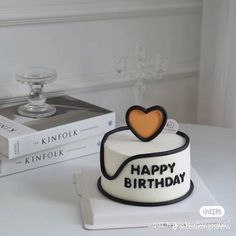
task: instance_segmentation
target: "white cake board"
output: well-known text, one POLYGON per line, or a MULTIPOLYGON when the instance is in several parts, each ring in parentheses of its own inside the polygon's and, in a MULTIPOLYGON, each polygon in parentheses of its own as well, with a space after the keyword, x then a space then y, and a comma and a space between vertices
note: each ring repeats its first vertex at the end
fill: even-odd
POLYGON ((193 192, 189 197, 184 200, 174 204, 163 206, 149 207, 131 206, 115 202, 102 195, 97 188, 97 181, 102 172, 97 168, 88 168, 84 169, 81 169, 80 173, 76 174, 75 177, 77 189, 80 200, 80 205, 84 226, 87 229, 103 229, 120 228, 143 227, 152 227, 155 225, 166 222, 168 227, 178 224, 188 223, 193 224, 208 224, 227 223, 228 221, 226 216, 219 218, 203 218, 199 213, 199 209, 203 206, 217 206, 218 204, 194 169, 191 170, 191 175, 194 186, 193 192))

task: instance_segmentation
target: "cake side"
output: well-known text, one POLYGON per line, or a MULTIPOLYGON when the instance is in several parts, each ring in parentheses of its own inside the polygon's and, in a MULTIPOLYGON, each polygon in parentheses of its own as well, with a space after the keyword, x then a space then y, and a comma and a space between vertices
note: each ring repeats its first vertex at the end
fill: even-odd
MULTIPOLYGON (((149 203, 169 201, 176 199, 186 194, 190 188, 190 144, 184 150, 178 149, 187 143, 183 141, 183 137, 177 134, 171 134, 176 142, 175 145, 172 139, 172 146, 176 147, 166 151, 167 145, 161 141, 161 137, 158 138, 158 142, 149 143, 145 143, 151 150, 150 145, 155 147, 156 143, 162 143, 163 147, 156 147, 157 150, 165 150, 165 151, 156 152, 152 152, 150 156, 145 152, 145 155, 139 154, 137 159, 133 159, 132 156, 124 156, 124 149, 120 152, 111 148, 114 147, 114 142, 106 142, 104 153, 105 165, 106 172, 113 175, 124 161, 129 161, 117 177, 112 180, 108 179, 102 175, 101 180, 101 185, 104 190, 114 197, 129 201, 144 203, 149 203), (173 154, 168 154, 175 150, 173 154), (184 143, 180 146, 177 146, 181 143, 184 143)), ((132 141, 126 141, 127 145, 132 146, 132 141)), ((133 151, 134 153, 139 151, 140 147, 133 151)), ((135 146, 140 144, 138 141, 135 146)))
POLYGON ((139 140, 128 130, 116 132, 111 134, 104 144, 104 163, 106 170, 109 175, 113 175, 124 161, 130 157, 138 155, 142 155, 152 153, 169 152, 185 145, 186 139, 180 135, 167 133, 162 134, 158 137, 147 143, 139 140))
POLYGON ((102 174, 98 181, 98 188, 101 193, 112 200, 122 203, 141 206, 156 206, 170 204, 183 200, 191 194, 194 187, 190 177, 190 170, 191 166, 190 159, 190 139, 185 133, 178 131, 178 122, 171 120, 167 120, 167 114, 164 108, 157 105, 147 109, 139 106, 134 106, 128 109, 126 116, 126 121, 128 126, 117 128, 107 133, 103 138, 100 151, 100 164, 102 174), (166 130, 162 130, 166 127, 166 130))

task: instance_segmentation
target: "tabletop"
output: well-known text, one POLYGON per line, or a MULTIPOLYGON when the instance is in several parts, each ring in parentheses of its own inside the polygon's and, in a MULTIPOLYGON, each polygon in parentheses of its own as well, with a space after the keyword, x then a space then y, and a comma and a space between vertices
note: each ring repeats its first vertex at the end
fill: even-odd
POLYGON ((192 166, 196 169, 203 180, 220 205, 224 207, 226 213, 230 219, 231 228, 226 230, 214 230, 210 231, 204 230, 183 230, 144 228, 101 230, 94 231, 84 229, 80 213, 79 202, 73 175, 78 172, 81 167, 99 166, 99 158, 98 154, 83 157, 73 160, 12 175, 0 178, 0 236, 57 236, 100 235, 104 236, 109 235, 117 236, 121 234, 140 236, 147 235, 180 235, 236 235, 236 206, 235 202, 236 196, 236 184, 234 184, 236 177, 236 130, 206 126, 183 124, 180 129, 189 135, 191 140, 191 158, 192 166))

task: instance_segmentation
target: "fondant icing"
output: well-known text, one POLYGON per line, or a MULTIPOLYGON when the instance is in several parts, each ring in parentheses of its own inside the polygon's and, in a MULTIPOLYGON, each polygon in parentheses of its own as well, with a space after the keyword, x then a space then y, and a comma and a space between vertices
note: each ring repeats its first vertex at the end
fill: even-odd
POLYGON ((118 128, 107 133, 104 137, 101 144, 100 157, 101 170, 102 174, 98 181, 98 188, 103 194, 111 199, 123 203, 144 206, 152 206, 170 204, 182 200, 192 193, 193 187, 190 177, 190 144, 189 137, 184 133, 179 131, 176 133, 168 133, 160 132, 158 136, 148 142, 144 142, 133 134, 128 126, 118 128))

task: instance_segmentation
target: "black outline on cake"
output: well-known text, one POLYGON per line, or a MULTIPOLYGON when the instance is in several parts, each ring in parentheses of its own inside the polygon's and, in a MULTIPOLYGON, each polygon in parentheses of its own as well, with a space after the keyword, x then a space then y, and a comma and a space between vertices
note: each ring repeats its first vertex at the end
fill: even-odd
POLYGON ((100 154, 100 159, 101 171, 104 177, 108 179, 108 180, 112 180, 116 178, 121 172, 124 168, 129 162, 137 159, 153 157, 159 157, 174 154, 181 151, 185 150, 189 145, 189 138, 185 133, 178 131, 177 134, 183 137, 186 141, 184 145, 178 148, 167 151, 151 153, 139 154, 132 156, 126 159, 120 166, 117 170, 114 175, 111 176, 106 172, 104 160, 104 145, 106 141, 110 135, 121 131, 128 130, 129 130, 129 127, 126 126, 124 127, 117 128, 106 133, 103 138, 101 143, 100 154))
MULTIPOLYGON (((175 134, 182 136, 186 141, 184 145, 178 148, 167 151, 151 153, 140 154, 132 156, 126 159, 120 166, 117 170, 114 175, 110 176, 106 171, 104 159, 104 147, 105 143, 109 136, 115 133, 126 130, 130 130, 128 126, 123 126, 125 127, 120 127, 112 130, 106 133, 103 138, 101 142, 100 155, 100 163, 102 175, 109 180, 112 180, 118 177, 119 175, 128 163, 134 160, 144 158, 150 158, 154 157, 156 158, 160 157, 177 153, 184 150, 189 146, 190 142, 190 140, 188 136, 184 133, 180 131, 179 131, 175 134)), ((114 196, 113 196, 105 191, 102 187, 101 182, 101 178, 100 176, 97 182, 97 186, 99 190, 103 195, 112 200, 118 202, 125 204, 139 206, 160 206, 172 204, 183 200, 189 196, 193 191, 194 187, 194 185, 192 181, 190 181, 190 187, 187 193, 186 193, 182 196, 172 200, 160 202, 138 202, 121 199, 114 196)))
POLYGON ((165 109, 161 106, 157 105, 151 107, 147 109, 143 107, 138 105, 135 105, 131 107, 127 110, 125 117, 127 125, 134 135, 139 139, 144 142, 148 142, 152 140, 158 136, 161 133, 165 126, 167 121, 167 113, 165 109), (163 116, 163 121, 159 129, 151 136, 146 138, 139 135, 136 131, 132 126, 129 121, 129 114, 134 110, 140 110, 147 114, 148 113, 152 111, 161 111, 161 112, 163 116))
POLYGON ((108 193, 102 188, 101 182, 101 178, 100 176, 97 182, 97 186, 99 190, 103 195, 112 200, 120 203, 130 205, 147 207, 160 206, 168 205, 176 203, 183 200, 189 196, 190 196, 193 191, 194 187, 194 185, 192 181, 190 181, 190 187, 187 193, 182 196, 175 199, 161 202, 138 202, 126 200, 119 198, 115 197, 112 195, 108 193))

